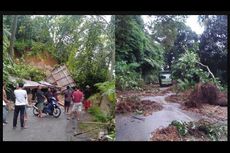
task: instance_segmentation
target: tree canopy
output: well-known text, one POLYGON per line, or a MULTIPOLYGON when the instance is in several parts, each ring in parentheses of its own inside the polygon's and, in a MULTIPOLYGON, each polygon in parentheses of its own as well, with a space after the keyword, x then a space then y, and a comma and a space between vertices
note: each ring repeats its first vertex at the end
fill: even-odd
POLYGON ((189 17, 185 15, 158 15, 154 16, 150 15, 148 16, 149 20, 148 22, 143 22, 143 16, 134 15, 116 16, 115 30, 116 60, 116 73, 117 77, 116 82, 119 89, 138 87, 143 83, 158 82, 158 75, 160 70, 163 69, 173 70, 174 78, 181 79, 181 81, 188 80, 189 84, 194 84, 195 82, 203 80, 210 81, 211 77, 207 72, 206 66, 210 67, 210 71, 225 84, 227 80, 226 72, 227 68, 227 16, 223 16, 217 15, 213 16, 199 15, 198 20, 202 25, 206 27, 202 35, 196 34, 190 27, 186 25, 186 19, 189 17), (198 60, 190 64, 190 57, 198 60), (182 74, 184 70, 189 71, 188 74, 182 74), (182 61, 187 62, 188 70, 182 61))

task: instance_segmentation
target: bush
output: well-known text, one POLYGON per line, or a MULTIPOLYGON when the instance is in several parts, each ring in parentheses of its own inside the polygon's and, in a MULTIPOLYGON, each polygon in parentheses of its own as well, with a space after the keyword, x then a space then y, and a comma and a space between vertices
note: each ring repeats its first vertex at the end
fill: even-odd
POLYGON ((30 41, 19 40, 15 41, 15 48, 17 51, 18 52, 22 55, 25 51, 26 50, 31 48, 31 41, 30 41))
POLYGON ((198 137, 206 136, 209 139, 213 141, 217 141, 227 136, 227 125, 218 123, 212 123, 203 119, 200 120, 195 122, 189 122, 175 121, 177 120, 172 121, 170 125, 175 126, 177 129, 181 137, 182 136, 189 136, 187 135, 198 137))
POLYGON ((140 65, 137 63, 126 64, 126 62, 124 61, 120 62, 117 62, 116 67, 116 88, 119 89, 123 90, 128 89, 135 89, 143 85, 144 83, 143 79, 141 78, 140 74, 139 74, 135 71, 140 65))
POLYGON ((9 71, 9 75, 10 74, 17 77, 25 79, 30 79, 34 81, 39 81, 44 80, 45 76, 46 76, 44 72, 41 70, 32 66, 21 64, 14 64, 12 69, 9 71))
POLYGON ((176 63, 173 64, 172 69, 172 73, 173 79, 177 80, 178 82, 178 84, 179 90, 183 90, 182 91, 187 89, 199 82, 203 83, 212 82, 219 88, 221 88, 220 82, 219 82, 218 78, 211 78, 209 73, 201 68, 199 62, 199 58, 197 54, 192 50, 188 50, 183 54, 181 56, 176 63))
POLYGON ((98 106, 93 106, 89 108, 88 112, 92 115, 93 115, 96 121, 103 122, 107 122, 108 118, 100 109, 98 106))
POLYGON ((48 49, 47 48, 45 44, 40 42, 32 42, 32 47, 30 53, 29 51, 29 55, 34 56, 35 56, 44 51, 48 49))
POLYGON ((115 101, 115 81, 105 81, 107 82, 99 83, 95 84, 96 87, 100 90, 101 94, 101 96, 107 96, 109 101, 113 103, 114 105, 115 101))

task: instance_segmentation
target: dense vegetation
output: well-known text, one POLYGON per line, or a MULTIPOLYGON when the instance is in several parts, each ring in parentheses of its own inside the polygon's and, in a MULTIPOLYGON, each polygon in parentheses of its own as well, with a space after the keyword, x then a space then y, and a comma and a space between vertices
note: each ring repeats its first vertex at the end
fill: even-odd
POLYGON ((3 64, 4 65, 3 72, 3 79, 9 84, 9 76, 15 76, 21 79, 29 79, 36 81, 45 80, 46 77, 44 71, 35 67, 25 64, 26 56, 39 57, 41 58, 47 55, 52 56, 60 65, 65 64, 68 68, 77 85, 84 91, 87 85, 90 85, 91 96, 96 98, 93 102, 93 107, 88 111, 94 116, 96 121, 109 122, 108 130, 110 134, 114 135, 115 127, 113 119, 114 118, 115 96, 115 75, 114 71, 115 55, 115 25, 115 16, 66 15, 15 15, 3 16, 3 64), (94 104, 94 102, 103 98, 103 97, 107 97, 108 101, 111 105, 110 111, 105 116, 100 109, 100 105, 94 104))
POLYGON ((149 34, 144 31, 144 24, 142 18, 139 16, 116 16, 115 29, 117 30, 115 31, 116 57, 116 87, 122 89, 131 88, 140 86, 144 82, 150 82, 155 80, 158 72, 161 67, 160 67, 163 63, 163 51, 161 46, 157 43, 153 43, 149 34))
POLYGON ((180 89, 184 90, 192 86, 198 82, 213 82, 220 88, 226 87, 227 79, 227 16, 223 16, 213 15, 209 16, 205 15, 200 15, 198 18, 199 23, 205 27, 204 32, 200 35, 198 35, 194 32, 185 23, 188 16, 168 15, 148 16, 150 21, 144 24, 143 16, 129 15, 124 16, 116 16, 115 47, 116 45, 116 88, 123 90, 128 89, 139 88, 144 84, 158 82, 158 75, 161 69, 173 71, 172 72, 173 79, 178 82, 180 89))
POLYGON ((6 82, 9 74, 21 78, 37 81, 45 79, 44 73, 39 69, 25 65, 23 61, 26 54, 29 56, 37 56, 42 53, 47 52, 57 60, 59 64, 66 64, 70 71, 74 79, 81 88, 85 88, 86 85, 90 85, 93 89, 94 93, 98 91, 94 84, 111 80, 114 78, 114 45, 114 17, 110 17, 111 19, 105 16, 63 15, 51 15, 41 16, 21 15, 19 16, 9 15, 3 17, 4 39, 4 79, 6 82), (21 62, 16 62, 16 59, 20 59, 21 62), (17 29, 14 32, 13 29, 17 29))

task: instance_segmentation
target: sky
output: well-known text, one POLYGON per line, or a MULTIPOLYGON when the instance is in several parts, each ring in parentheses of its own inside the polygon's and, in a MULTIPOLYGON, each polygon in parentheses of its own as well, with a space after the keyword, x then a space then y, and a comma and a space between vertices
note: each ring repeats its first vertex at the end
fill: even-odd
MULTIPOLYGON (((186 22, 185 24, 190 27, 191 27, 192 31, 196 32, 198 35, 202 34, 204 30, 204 29, 205 28, 200 25, 199 24, 197 20, 198 20, 198 15, 189 15, 187 19, 186 18, 186 22)), ((142 15, 142 17, 145 23, 146 23, 150 20, 151 20, 152 17, 150 17, 147 15, 142 15)))
POLYGON ((198 22, 197 19, 198 19, 198 15, 190 15, 186 21, 186 25, 191 27, 191 29, 199 35, 203 33, 204 29, 204 27, 201 27, 198 22))

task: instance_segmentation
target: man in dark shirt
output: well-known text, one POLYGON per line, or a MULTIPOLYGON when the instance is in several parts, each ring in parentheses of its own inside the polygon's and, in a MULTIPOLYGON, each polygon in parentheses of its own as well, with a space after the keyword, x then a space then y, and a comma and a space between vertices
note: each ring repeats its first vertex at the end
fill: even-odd
POLYGON ((37 102, 38 102, 37 106, 39 110, 39 113, 38 117, 42 117, 42 112, 44 104, 44 102, 46 98, 44 95, 45 94, 41 91, 42 87, 40 86, 38 86, 38 89, 36 93, 37 102))
POLYGON ((65 113, 68 114, 70 105, 72 99, 72 95, 73 91, 71 90, 69 86, 67 86, 67 89, 64 93, 65 101, 64 105, 65 109, 65 113))
POLYGON ((53 94, 50 87, 49 89, 48 87, 48 90, 45 95, 48 102, 49 104, 51 101, 51 97, 52 99, 53 94))

